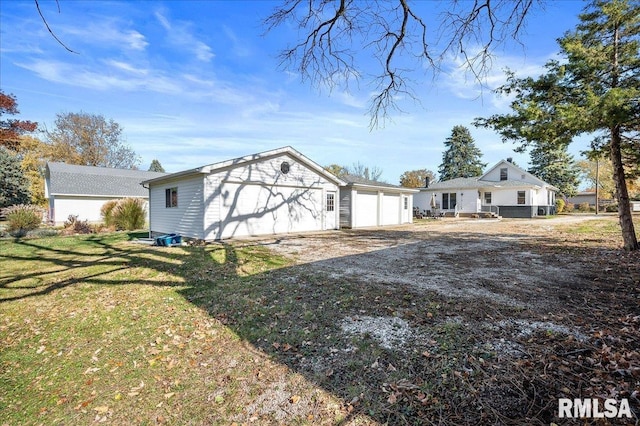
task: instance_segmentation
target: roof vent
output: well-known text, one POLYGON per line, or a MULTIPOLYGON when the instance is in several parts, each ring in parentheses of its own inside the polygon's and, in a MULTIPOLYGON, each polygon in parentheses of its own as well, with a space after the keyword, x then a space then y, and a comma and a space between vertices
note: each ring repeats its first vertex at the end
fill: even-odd
POLYGON ((513 159, 512 157, 508 157, 506 160, 507 162, 512 163, 513 163, 513 159))

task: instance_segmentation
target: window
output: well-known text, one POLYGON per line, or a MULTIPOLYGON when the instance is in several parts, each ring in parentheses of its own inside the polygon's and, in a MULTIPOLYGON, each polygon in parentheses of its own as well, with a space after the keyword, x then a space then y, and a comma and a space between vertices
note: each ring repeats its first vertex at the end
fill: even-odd
POLYGON ((177 187, 172 188, 167 188, 165 191, 165 196, 166 208, 169 208, 178 207, 178 206, 178 205, 177 187))
POLYGON ((329 212, 333 212, 335 208, 335 202, 334 204, 335 198, 335 194, 333 193, 327 193, 326 196, 326 211, 329 212))
POLYGON ((408 197, 403 197, 404 203, 404 210, 408 210, 408 197))
POLYGON ((500 171, 500 180, 503 181, 507 180, 508 178, 508 169, 506 168, 501 168, 500 171))
POLYGON ((492 203, 492 193, 490 192, 485 192, 484 195, 484 203, 487 205, 491 205, 492 203))
POLYGON ((285 161, 281 163, 280 169, 283 174, 288 174, 290 170, 290 164, 287 162, 285 161))
POLYGON ((518 191, 517 194, 517 204, 526 204, 526 198, 525 200, 526 192, 524 191, 518 191))
POLYGON ((442 209, 454 209, 456 205, 456 193, 443 193, 442 196, 442 209))

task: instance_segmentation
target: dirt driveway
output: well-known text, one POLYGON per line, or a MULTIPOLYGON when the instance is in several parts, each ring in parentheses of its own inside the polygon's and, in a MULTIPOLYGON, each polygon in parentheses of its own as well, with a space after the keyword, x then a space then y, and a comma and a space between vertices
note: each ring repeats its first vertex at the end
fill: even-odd
MULTIPOLYGON (((587 215, 530 220, 504 219, 499 221, 486 219, 464 220, 421 221, 413 225, 300 236, 281 239, 271 246, 279 253, 294 257, 301 264, 306 264, 308 268, 324 272, 333 278, 349 278, 432 291, 447 297, 476 300, 480 298, 514 307, 549 310, 566 303, 566 290, 578 288, 589 272, 599 269, 596 258, 583 263, 567 257, 548 247, 567 240, 567 230, 586 222, 603 219, 597 216, 587 215)), ((615 217, 609 216, 605 220, 615 223, 615 217)))
MULTIPOLYGON (((460 411, 488 410, 500 423, 529 424, 556 421, 558 397, 630 398, 634 410, 640 411, 640 263, 638 255, 622 252, 617 217, 584 215, 532 220, 505 219, 501 220, 471 219, 423 220, 411 225, 291 236, 261 241, 275 252, 294 259, 297 265, 280 278, 290 283, 305 282, 310 275, 331 300, 345 301, 342 311, 333 307, 334 320, 344 335, 375 339, 381 347, 395 354, 408 372, 429 365, 429 371, 445 371, 428 380, 441 383, 434 400, 458 401, 460 411), (357 292, 360 297, 344 298, 334 296, 344 289, 357 292), (455 386, 442 379, 453 371, 455 386), (459 385, 472 390, 471 395, 459 394, 459 385)), ((368 388, 379 386, 393 402, 400 396, 412 411, 429 413, 421 392, 411 396, 414 383, 427 383, 424 374, 410 375, 408 388, 372 381, 368 388)), ((354 362, 352 353, 342 361, 329 350, 330 357, 302 358, 296 368, 313 377, 324 371, 348 371, 347 365, 354 362)), ((456 413, 449 410, 451 424, 462 424, 456 413)), ((343 384, 333 375, 331 388, 340 389, 343 384)))

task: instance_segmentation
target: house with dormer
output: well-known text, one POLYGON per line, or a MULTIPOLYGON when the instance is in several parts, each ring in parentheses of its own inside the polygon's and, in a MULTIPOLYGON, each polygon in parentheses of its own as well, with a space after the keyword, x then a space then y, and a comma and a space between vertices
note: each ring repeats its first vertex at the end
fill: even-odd
POLYGON ((549 184, 514 164, 510 158, 499 162, 485 172, 482 176, 465 178, 457 178, 432 184, 420 189, 420 193, 414 194, 414 205, 420 213, 429 215, 460 216, 487 215, 514 218, 529 218, 554 214, 557 188, 549 184))

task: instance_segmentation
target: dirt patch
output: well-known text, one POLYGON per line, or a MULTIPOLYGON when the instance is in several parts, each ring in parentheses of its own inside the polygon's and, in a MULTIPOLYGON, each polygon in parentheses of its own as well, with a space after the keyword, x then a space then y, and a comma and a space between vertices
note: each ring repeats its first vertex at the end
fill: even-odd
POLYGON ((389 418, 392 424, 415 424, 416 419, 435 418, 442 424, 498 423, 503 424, 533 424, 564 423, 557 418, 557 398, 628 398, 637 417, 640 404, 640 262, 637 255, 620 251, 621 243, 616 217, 574 216, 549 219, 523 220, 431 220, 400 227, 335 232, 259 240, 276 252, 295 260, 296 267, 281 278, 291 285, 298 283, 314 294, 313 299, 306 293, 298 298, 328 315, 347 343, 345 348, 302 358, 297 369, 324 374, 329 388, 342 391, 354 365, 362 365, 369 375, 367 389, 378 389, 371 398, 385 399, 396 410, 389 418), (469 422, 468 414, 479 412, 484 416, 469 422), (343 371, 344 378, 338 378, 334 371, 343 371), (327 300, 336 300, 328 311, 327 300))

